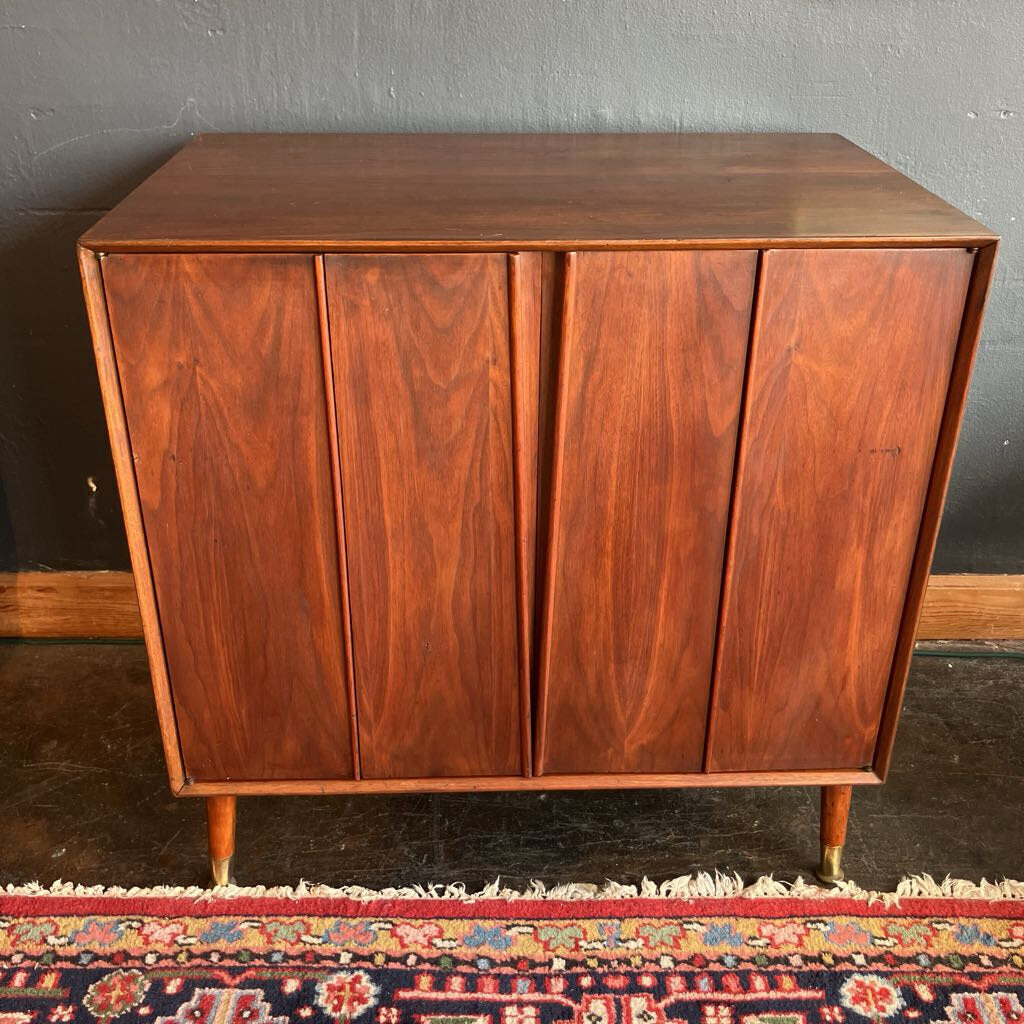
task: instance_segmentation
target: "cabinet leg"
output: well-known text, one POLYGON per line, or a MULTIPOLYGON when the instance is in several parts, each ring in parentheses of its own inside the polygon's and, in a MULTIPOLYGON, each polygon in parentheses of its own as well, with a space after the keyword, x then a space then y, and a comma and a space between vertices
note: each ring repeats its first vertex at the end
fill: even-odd
POLYGON ((227 885, 233 882, 233 865, 235 846, 236 816, 236 796, 212 796, 206 798, 208 829, 208 841, 212 881, 213 886, 227 885))
POLYGON ((843 880, 844 876, 841 866, 841 858, 846 836, 848 817, 852 793, 852 786, 848 785, 821 786, 821 819, 820 828, 821 850, 821 863, 815 874, 822 883, 830 884, 843 880))

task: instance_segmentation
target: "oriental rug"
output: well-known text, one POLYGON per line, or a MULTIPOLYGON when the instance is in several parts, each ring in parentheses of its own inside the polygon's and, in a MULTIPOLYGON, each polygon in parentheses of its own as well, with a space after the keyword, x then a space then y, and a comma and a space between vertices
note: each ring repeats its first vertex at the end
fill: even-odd
POLYGON ((473 897, 460 890, 332 890, 304 886, 294 890, 92 890, 62 885, 0 889, 0 1024, 149 1021, 158 1024, 258 1024, 289 1021, 383 1024, 813 1024, 818 1022, 937 1021, 971 1024, 1024 1024, 1024 888, 1013 882, 979 886, 917 879, 893 894, 868 894, 850 886, 834 891, 761 880, 753 886, 704 876, 653 886, 565 887, 511 894, 495 886, 473 897))

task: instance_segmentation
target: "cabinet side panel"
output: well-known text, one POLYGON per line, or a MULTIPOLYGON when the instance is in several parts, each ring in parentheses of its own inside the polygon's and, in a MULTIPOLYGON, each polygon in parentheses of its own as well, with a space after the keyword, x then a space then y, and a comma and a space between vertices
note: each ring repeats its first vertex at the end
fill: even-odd
POLYGON ((757 255, 751 252, 585 252, 572 254, 567 263, 563 336, 559 370, 551 532, 549 545, 540 688, 545 703, 540 760, 544 773, 603 772, 680 772, 701 770, 722 564, 757 255))
POLYGON ((434 255, 328 256, 326 272, 332 351, 336 378, 361 766, 363 778, 517 775, 522 772, 513 480, 507 261, 506 255, 434 255))
POLYGON ((305 256, 213 255, 113 255, 104 260, 104 281, 186 771, 193 780, 349 778, 352 772, 327 427, 313 259, 305 256))
POLYGON ((966 403, 971 374, 978 347, 984 311, 993 276, 997 247, 995 243, 977 249, 975 254, 955 356, 922 518, 920 531, 911 570, 911 577, 900 627, 875 757, 874 771, 884 780, 888 772, 895 735, 919 623, 929 583, 929 574, 966 403))
POLYGON ((761 310, 752 350, 742 457, 734 508, 734 548, 723 609, 721 649, 709 758, 712 771, 861 768, 872 760, 953 359, 973 257, 965 250, 777 250, 764 254, 761 310))
POLYGON ((134 583, 142 622, 161 736, 171 789, 176 795, 185 783, 185 773, 169 680, 136 479, 111 333, 101 268, 102 259, 96 254, 80 247, 78 256, 99 381, 131 559, 134 583))

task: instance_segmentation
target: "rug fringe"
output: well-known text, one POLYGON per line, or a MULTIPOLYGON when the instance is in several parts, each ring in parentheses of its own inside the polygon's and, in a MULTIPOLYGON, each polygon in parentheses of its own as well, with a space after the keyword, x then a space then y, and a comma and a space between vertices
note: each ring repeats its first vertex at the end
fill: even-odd
POLYGON ((161 886, 144 888, 132 888, 77 885, 59 880, 47 887, 35 882, 19 886, 9 884, 0 891, 9 896, 68 896, 142 898, 190 898, 196 900, 267 897, 288 899, 319 898, 342 898, 359 901, 407 899, 437 899, 470 902, 489 899, 504 900, 568 900, 577 901, 639 898, 690 899, 719 898, 846 898, 897 906, 903 898, 981 899, 991 901, 1024 899, 1024 881, 975 882, 947 877, 939 882, 926 873, 903 878, 892 893, 865 889, 848 880, 827 888, 805 882, 801 876, 791 883, 779 881, 768 874, 747 885, 739 875, 701 872, 657 883, 645 877, 639 885, 607 881, 602 884, 574 883, 550 885, 534 880, 527 888, 519 890, 506 887, 497 879, 477 892, 469 892, 463 883, 374 889, 357 886, 333 887, 301 881, 297 886, 247 887, 232 885, 214 888, 161 886))

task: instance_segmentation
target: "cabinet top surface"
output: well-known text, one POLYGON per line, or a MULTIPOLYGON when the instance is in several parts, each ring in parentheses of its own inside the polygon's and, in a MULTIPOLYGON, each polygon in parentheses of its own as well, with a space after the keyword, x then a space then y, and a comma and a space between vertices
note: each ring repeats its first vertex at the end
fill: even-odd
POLYGON ((494 250, 549 248, 891 244, 984 244, 997 238, 991 231, 841 136, 828 134, 390 134, 207 134, 196 137, 83 236, 82 245, 100 251, 336 251, 405 249, 494 250))

